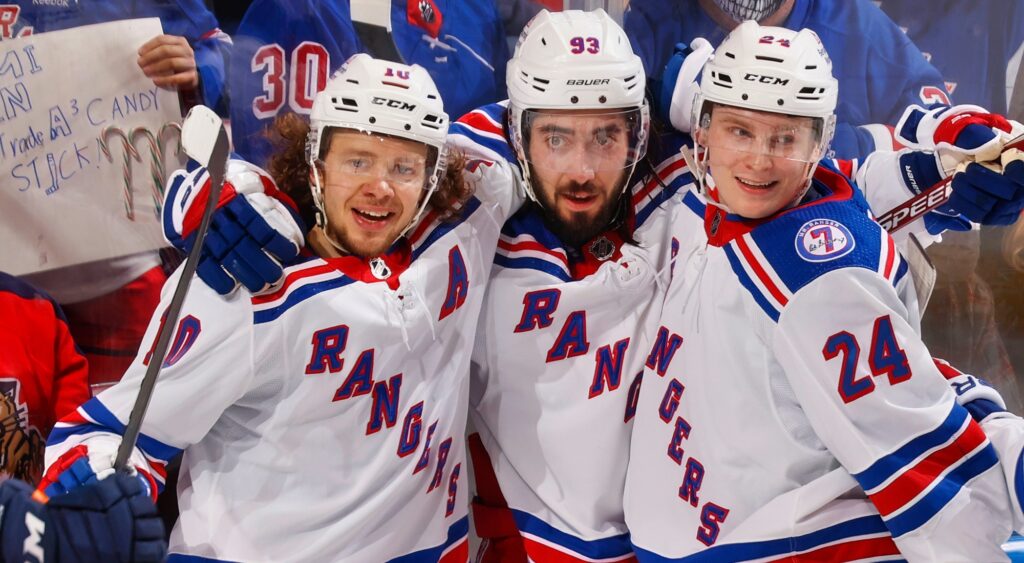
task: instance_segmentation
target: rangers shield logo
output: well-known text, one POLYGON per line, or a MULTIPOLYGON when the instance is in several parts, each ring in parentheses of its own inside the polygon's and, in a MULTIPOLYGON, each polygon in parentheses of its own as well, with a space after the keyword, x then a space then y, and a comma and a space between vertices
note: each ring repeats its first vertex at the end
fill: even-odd
POLYGON ((836 221, 828 219, 815 219, 805 223, 798 231, 795 241, 795 248, 800 257, 809 262, 823 262, 833 260, 846 255, 854 249, 855 242, 848 228, 836 221))

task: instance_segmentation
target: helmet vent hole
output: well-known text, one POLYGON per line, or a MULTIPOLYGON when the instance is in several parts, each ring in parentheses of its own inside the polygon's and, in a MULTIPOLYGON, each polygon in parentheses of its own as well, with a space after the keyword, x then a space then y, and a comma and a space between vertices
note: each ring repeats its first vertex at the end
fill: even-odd
POLYGON ((579 99, 577 96, 573 96, 570 98, 570 102, 574 104, 578 103, 579 99))
POLYGON ((358 85, 359 83, 360 85, 359 81, 354 79, 349 78, 345 80, 347 81, 346 82, 358 85))
POLYGON ((785 61, 780 58, 772 57, 761 55, 756 55, 755 58, 757 60, 772 62, 778 63, 782 63, 785 61))
POLYGON ((424 117, 424 120, 432 123, 436 123, 439 119, 437 115, 431 114, 429 114, 424 117))
POLYGON ((817 65, 807 65, 806 67, 805 65, 805 70, 813 70, 817 69, 817 65))
POLYGON ((736 56, 731 52, 726 52, 725 55, 728 58, 732 59, 736 59, 736 56))
POLYGON ((542 45, 547 46, 547 44, 546 39, 542 37, 541 40, 542 45))

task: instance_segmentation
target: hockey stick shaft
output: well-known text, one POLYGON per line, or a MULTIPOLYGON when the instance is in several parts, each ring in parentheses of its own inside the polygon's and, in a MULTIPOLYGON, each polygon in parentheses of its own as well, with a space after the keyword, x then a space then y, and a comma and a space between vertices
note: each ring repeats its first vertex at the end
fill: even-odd
POLYGON ((206 203, 192 248, 181 270, 181 274, 156 339, 156 343, 127 424, 115 459, 114 468, 118 471, 124 470, 138 438, 149 403, 172 336, 175 331, 179 314, 197 266, 206 234, 219 198, 224 179, 229 149, 227 134, 222 122, 212 111, 202 106, 197 106, 189 114, 183 127, 182 146, 188 156, 207 168, 210 186, 206 203), (211 138, 215 130, 216 138, 211 138), (186 130, 193 134, 187 135, 186 130))
MULTIPOLYGON (((878 217, 877 222, 889 232, 893 233, 906 226, 923 216, 927 212, 931 211, 947 202, 951 192, 950 184, 956 172, 940 181, 878 217)), ((1007 143, 1003 148, 1003 152, 1013 149, 1024 150, 1024 136, 1018 136, 1007 143)))

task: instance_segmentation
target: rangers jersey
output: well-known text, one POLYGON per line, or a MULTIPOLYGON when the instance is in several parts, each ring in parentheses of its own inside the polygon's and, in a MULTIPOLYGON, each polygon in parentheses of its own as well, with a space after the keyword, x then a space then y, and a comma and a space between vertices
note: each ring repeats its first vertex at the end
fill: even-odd
POLYGON ((945 86, 959 103, 974 104, 1002 113, 1010 111, 1008 105, 1018 74, 1018 68, 1024 52, 1024 12, 1020 3, 995 0, 947 0, 939 4, 917 0, 885 0, 879 5, 906 33, 921 50, 926 60, 938 69, 945 80, 945 86))
POLYGON ((794 558, 809 561, 877 561, 903 557, 918 561, 1004 561, 1000 545, 1010 534, 1011 499, 993 445, 964 408, 960 407, 920 340, 916 298, 907 267, 892 238, 871 220, 865 203, 845 177, 822 163, 805 203, 761 221, 745 221, 708 202, 695 188, 686 193, 674 221, 674 237, 681 242, 679 267, 668 289, 661 320, 648 361, 634 423, 625 496, 625 517, 640 561, 758 561, 794 558))
MULTIPOLYGON (((626 243, 616 229, 600 234, 577 249, 565 245, 546 226, 537 206, 529 203, 504 224, 489 282, 473 357, 471 415, 485 452, 487 468, 473 463, 482 504, 491 500, 481 475, 492 473, 516 526, 507 533, 521 535, 526 553, 535 561, 626 561, 632 554, 621 508, 632 414, 649 345, 646 337, 653 332, 670 274, 666 248, 670 243, 668 212, 680 203, 678 192, 693 180, 678 149, 682 137, 673 140, 666 139, 665 153, 671 155, 648 176, 641 171, 633 176, 643 178, 622 196, 630 198, 628 226, 634 242, 626 243)), ((452 134, 469 150, 512 160, 504 131, 505 105, 495 104, 472 112, 453 126, 452 134)), ((493 506, 477 505, 474 514, 476 528, 485 537, 498 525, 493 506)))
MULTIPOLYGON (((367 50, 353 26, 349 1, 287 0, 256 0, 250 6, 236 33, 237 44, 231 56, 232 132, 235 150, 245 158, 262 166, 273 151, 265 131, 278 114, 286 110, 308 116, 316 93, 323 89, 330 76, 350 55, 367 50)), ((426 68, 436 82, 449 115, 458 116, 481 104, 504 98, 505 62, 508 56, 504 33, 495 6, 490 2, 468 2, 452 0, 390 0, 391 5, 392 40, 407 64, 418 64, 426 68)))
MULTIPOLYGON (((254 296, 240 290, 225 300, 199 281, 192 284, 141 431, 137 451, 144 469, 161 482, 167 460, 184 451, 178 493, 181 515, 169 541, 173 561, 463 561, 468 557, 464 442, 471 344, 500 227, 519 199, 507 164, 478 162, 470 176, 478 188, 454 220, 439 220, 432 211, 385 255, 368 262, 357 257, 313 258, 286 268, 284 283, 271 292, 254 296)), ((123 430, 152 350, 138 356, 123 380, 64 419, 50 436, 47 459, 50 464, 71 448, 96 444, 123 430)), ((152 342, 162 321, 157 314, 149 327, 145 342, 152 342)), ((168 282, 160 311, 165 309, 177 276, 168 282)))
MULTIPOLYGON (((839 83, 839 99, 836 109, 837 125, 832 147, 839 159, 863 158, 876 149, 885 150, 892 148, 892 137, 883 130, 857 127, 872 124, 896 124, 906 106, 914 104, 950 103, 941 76, 922 56, 920 51, 890 19, 868 0, 850 0, 839 2, 824 0, 794 0, 790 14, 780 26, 795 30, 809 28, 817 33, 833 62, 833 68, 839 83)), ((677 42, 703 37, 717 47, 726 34, 697 2, 665 2, 661 0, 632 0, 625 16, 624 27, 637 53, 643 60, 648 77, 660 76, 677 42)))

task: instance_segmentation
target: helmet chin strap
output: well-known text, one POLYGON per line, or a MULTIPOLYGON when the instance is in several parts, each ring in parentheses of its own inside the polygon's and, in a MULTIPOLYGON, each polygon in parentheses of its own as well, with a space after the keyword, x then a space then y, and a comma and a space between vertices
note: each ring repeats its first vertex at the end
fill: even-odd
POLYGON ((311 161, 309 163, 313 176, 313 184, 311 187, 311 191, 316 211, 316 219, 317 227, 321 230, 324 239, 335 249, 343 255, 348 255, 352 253, 348 250, 331 235, 323 200, 323 193, 320 180, 319 169, 315 162, 311 161))

